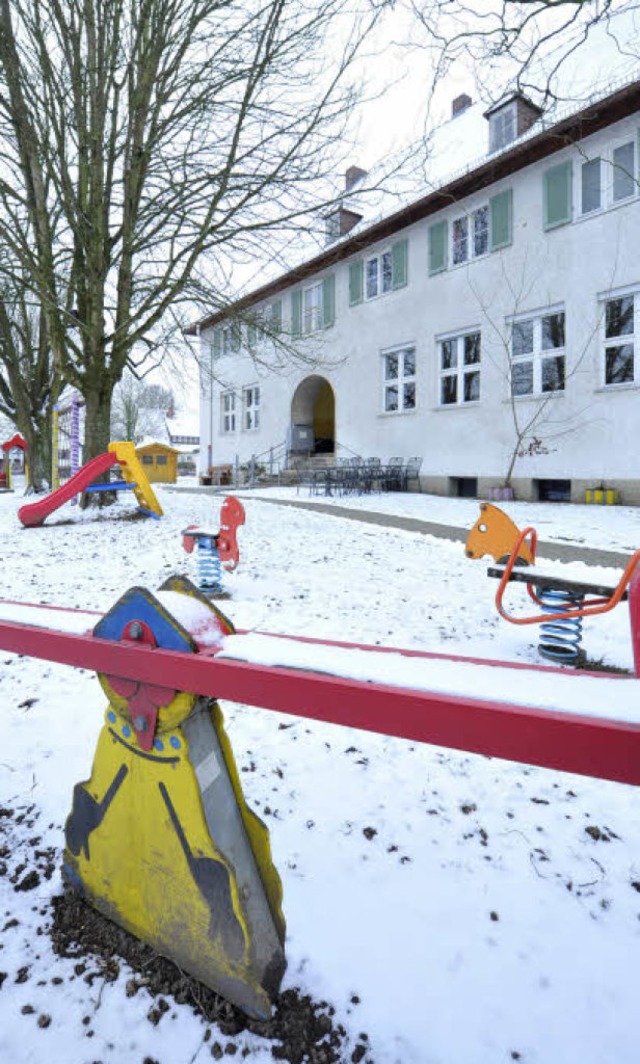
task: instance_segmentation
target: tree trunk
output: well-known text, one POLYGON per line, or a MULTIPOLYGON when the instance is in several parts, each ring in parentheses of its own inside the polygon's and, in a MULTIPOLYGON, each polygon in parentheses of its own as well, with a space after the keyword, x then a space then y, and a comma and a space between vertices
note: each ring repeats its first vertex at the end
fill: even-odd
MULTIPOLYGON (((84 463, 106 452, 110 441, 111 404, 113 387, 111 379, 104 374, 95 384, 86 385, 83 392, 85 402, 84 463)), ((113 494, 100 492, 82 497, 81 506, 85 507, 90 504, 103 505, 113 502, 113 494)), ((109 474, 104 474, 100 479, 107 480, 109 474)))
POLYGON ((30 421, 27 425, 17 426, 27 445, 26 461, 28 468, 28 474, 26 490, 38 493, 46 491, 51 482, 51 427, 49 417, 43 416, 34 426, 30 421))

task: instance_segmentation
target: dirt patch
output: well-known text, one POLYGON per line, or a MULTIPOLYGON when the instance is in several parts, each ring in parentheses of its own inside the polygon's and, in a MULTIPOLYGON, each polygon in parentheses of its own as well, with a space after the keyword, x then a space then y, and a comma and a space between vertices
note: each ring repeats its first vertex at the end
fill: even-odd
POLYGON ((64 894, 53 899, 53 924, 49 931, 55 952, 62 957, 77 959, 75 973, 91 983, 98 977, 114 982, 120 974, 119 960, 124 960, 137 973, 127 982, 126 993, 132 997, 144 989, 156 999, 146 1013, 147 1020, 154 1025, 160 1024, 169 1009, 166 998, 178 1004, 189 1006, 216 1028, 204 1034, 213 1058, 220 1059, 225 1055, 243 1054, 243 1047, 233 1039, 244 1031, 249 1031, 271 1042, 271 1052, 274 1059, 299 1064, 342 1064, 352 1060, 372 1064, 367 1034, 360 1035, 357 1046, 350 1046, 346 1030, 335 1018, 335 1009, 325 1001, 316 1002, 297 988, 285 990, 275 1001, 273 1018, 267 1022, 252 1020, 211 990, 183 972, 174 964, 103 916, 90 906, 74 891, 66 890, 64 894), (224 1045, 218 1040, 221 1035, 226 1040, 224 1045))

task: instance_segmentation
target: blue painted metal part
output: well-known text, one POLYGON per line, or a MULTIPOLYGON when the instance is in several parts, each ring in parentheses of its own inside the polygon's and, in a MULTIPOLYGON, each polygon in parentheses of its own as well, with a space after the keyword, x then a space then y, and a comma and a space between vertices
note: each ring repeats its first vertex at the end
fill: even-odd
POLYGON ((165 649, 186 652, 196 652, 197 647, 190 635, 146 589, 135 587, 127 592, 101 619, 94 628, 93 635, 104 639, 121 640, 124 629, 132 620, 146 624, 153 633, 158 646, 165 649))
MULTIPOLYGON (((540 636, 538 649, 541 656, 556 663, 574 664, 579 657, 582 632, 583 618, 579 616, 571 618, 558 618, 557 620, 544 622, 540 625, 540 636)), ((584 593, 563 589, 547 587, 538 590, 538 596, 543 605, 543 613, 561 613, 573 609, 580 609, 584 600, 584 593)))
POLYGON ((104 483, 89 484, 84 490, 85 493, 95 493, 111 491, 133 490, 138 486, 134 483, 130 483, 123 480, 114 480, 104 483))
POLYGON ((217 536, 197 534, 197 565, 198 587, 205 594, 222 592, 222 567, 217 546, 217 536))

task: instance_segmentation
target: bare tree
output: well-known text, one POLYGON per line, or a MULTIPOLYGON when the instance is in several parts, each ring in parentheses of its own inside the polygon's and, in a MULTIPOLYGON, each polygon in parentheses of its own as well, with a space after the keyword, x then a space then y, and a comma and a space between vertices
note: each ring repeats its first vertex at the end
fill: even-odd
POLYGON ((113 389, 127 366, 151 365, 180 325, 180 306, 197 299, 204 312, 223 307, 229 262, 253 256, 274 229, 299 228, 310 207, 318 208, 318 180, 331 170, 330 152, 338 143, 353 106, 353 94, 346 75, 383 6, 356 0, 349 9, 339 0, 25 0, 0 0, 0 238, 11 264, 4 275, 23 270, 42 307, 56 371, 86 398, 85 457, 91 458, 108 444, 113 389))
POLYGON ((430 50, 434 85, 450 72, 459 70, 461 65, 474 74, 477 85, 492 94, 511 88, 533 96, 543 108, 560 99, 572 98, 573 78, 563 84, 559 78, 561 71, 596 33, 601 33, 621 60, 626 57, 636 63, 639 55, 637 21, 640 16, 640 0, 495 0, 494 4, 487 0, 408 0, 409 6, 423 32, 422 45, 430 50))
POLYGON ((558 395, 564 393, 567 383, 579 375, 600 325, 601 317, 596 313, 593 321, 585 323, 580 344, 567 353, 565 343, 565 315, 563 309, 551 310, 545 314, 526 312, 541 277, 525 257, 519 269, 501 270, 499 288, 501 298, 482 290, 469 279, 469 286, 486 326, 489 342, 483 345, 483 359, 488 358, 501 379, 508 404, 510 432, 503 486, 511 490, 516 465, 520 459, 548 454, 557 447, 558 441, 584 427, 589 413, 587 406, 574 410, 569 414, 554 405, 558 395), (495 305, 508 309, 507 315, 501 317, 492 310, 495 305))
POLYGON ((130 371, 126 371, 114 390, 112 409, 112 438, 117 439, 128 440, 138 443, 146 436, 155 436, 162 440, 167 412, 174 407, 173 393, 168 389, 156 384, 149 384, 139 380, 130 371))
POLYGON ((32 303, 25 289, 13 289, 9 296, 0 292, 0 411, 18 430, 24 438, 28 448, 29 490, 42 491, 50 480, 51 458, 51 413, 60 388, 60 379, 54 369, 51 348, 48 342, 43 312, 32 303))

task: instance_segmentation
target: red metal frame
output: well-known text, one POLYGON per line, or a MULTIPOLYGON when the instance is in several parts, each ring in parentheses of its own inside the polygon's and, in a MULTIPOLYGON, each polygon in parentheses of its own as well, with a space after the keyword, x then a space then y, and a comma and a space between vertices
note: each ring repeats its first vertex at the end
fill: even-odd
MULTIPOLYGON (((3 650, 26 654, 148 684, 164 686, 374 732, 546 767, 640 785, 640 724, 604 719, 576 714, 359 681, 312 672, 223 659, 210 652, 187 654, 126 642, 117 642, 0 621, 0 646, 3 650)), ((631 601, 635 640, 638 647, 640 627, 639 587, 635 580, 631 601)))

